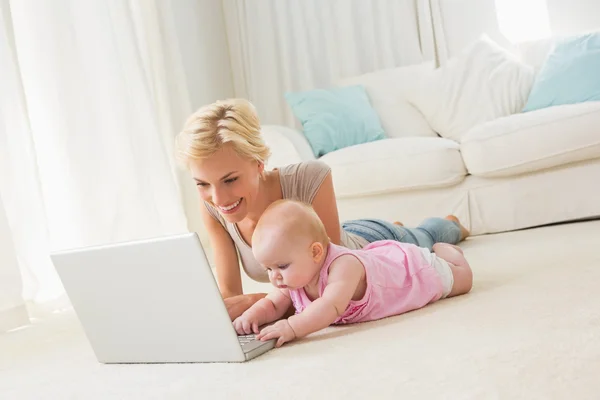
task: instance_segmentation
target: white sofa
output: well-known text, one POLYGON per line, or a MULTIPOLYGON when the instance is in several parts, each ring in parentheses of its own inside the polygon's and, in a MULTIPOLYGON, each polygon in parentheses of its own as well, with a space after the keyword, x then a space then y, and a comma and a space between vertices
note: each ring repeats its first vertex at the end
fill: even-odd
MULTIPOLYGON (((408 225, 417 225, 424 217, 455 214, 474 235, 507 231, 560 222, 600 216, 600 101, 548 108, 528 113, 518 113, 495 119, 473 127, 456 141, 438 136, 418 109, 408 102, 404 89, 420 72, 432 70, 431 63, 377 72, 342 81, 339 84, 362 84, 366 88, 374 108, 379 115, 388 138, 382 140, 341 149, 319 158, 331 166, 341 220, 367 217, 401 221, 408 225)), ((299 130, 281 126, 266 125, 262 130, 274 153, 269 165, 273 167, 314 158, 309 145, 299 130)), ((536 47, 534 70, 539 70, 540 54, 536 47)))

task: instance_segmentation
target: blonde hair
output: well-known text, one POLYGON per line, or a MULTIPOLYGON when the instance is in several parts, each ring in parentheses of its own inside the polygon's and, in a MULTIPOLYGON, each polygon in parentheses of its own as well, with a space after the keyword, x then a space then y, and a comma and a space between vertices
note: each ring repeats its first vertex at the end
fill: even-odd
POLYGON ((200 108, 187 119, 183 129, 176 137, 177 158, 186 168, 190 161, 206 158, 218 151, 225 143, 231 143, 237 154, 244 158, 254 160, 264 164, 270 156, 270 150, 262 138, 259 118, 253 105, 245 99, 226 99, 200 108))
POLYGON ((314 242, 320 242, 325 248, 330 242, 325 228, 320 218, 310 205, 294 200, 285 199, 275 201, 267 207, 256 225, 252 240, 255 241, 255 236, 260 240, 264 230, 275 229, 277 237, 286 238, 308 237, 314 242))

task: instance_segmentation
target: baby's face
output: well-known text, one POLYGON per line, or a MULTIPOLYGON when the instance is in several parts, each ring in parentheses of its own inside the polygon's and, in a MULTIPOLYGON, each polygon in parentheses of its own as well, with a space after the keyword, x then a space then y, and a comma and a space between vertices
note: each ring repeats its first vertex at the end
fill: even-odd
POLYGON ((312 257, 311 240, 301 240, 297 241, 282 239, 274 239, 269 243, 253 243, 253 252, 258 262, 267 270, 270 282, 276 287, 281 288, 297 289, 308 285, 320 271, 320 263, 312 257))

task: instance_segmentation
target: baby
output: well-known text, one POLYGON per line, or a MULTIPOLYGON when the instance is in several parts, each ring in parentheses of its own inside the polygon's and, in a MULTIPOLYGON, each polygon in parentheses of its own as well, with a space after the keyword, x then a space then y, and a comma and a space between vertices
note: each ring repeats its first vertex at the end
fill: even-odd
POLYGON ((234 321, 234 327, 239 335, 256 333, 259 340, 277 339, 276 347, 325 328, 332 324, 345 324, 375 320, 417 309, 442 298, 460 295, 469 292, 472 286, 472 272, 460 248, 449 244, 438 243, 433 246, 434 253, 414 245, 392 241, 380 241, 371 243, 360 250, 351 250, 331 243, 320 219, 310 206, 290 200, 281 200, 270 205, 259 220, 252 237, 252 250, 258 262, 267 269, 270 282, 278 288, 255 304, 234 321), (259 332, 259 326, 278 320, 284 315, 293 303, 296 310, 295 315, 266 327, 259 332))

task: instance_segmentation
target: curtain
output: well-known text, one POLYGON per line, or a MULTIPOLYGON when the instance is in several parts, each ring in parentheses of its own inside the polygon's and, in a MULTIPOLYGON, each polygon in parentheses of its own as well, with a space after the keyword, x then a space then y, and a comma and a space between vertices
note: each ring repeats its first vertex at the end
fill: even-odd
POLYGON ((29 318, 22 295, 22 281, 13 243, 9 229, 4 208, 0 198, 0 333, 28 323, 29 318))
MULTIPOLYGON (((430 0, 222 0, 108 0, 102 1, 56 0, 48 3, 35 0, 0 0, 0 225, 0 332, 22 324, 29 317, 67 307, 68 301, 49 257, 51 251, 172 234, 190 230, 201 231, 197 194, 187 174, 177 169, 172 154, 173 139, 188 114, 198 107, 223 97, 246 97, 255 103, 264 124, 282 123, 294 127, 294 119, 283 99, 284 92, 331 86, 340 78, 431 60, 437 57, 430 0)), ((199 233, 206 245, 205 233, 199 233)))
POLYGON ((231 55, 235 95, 250 99, 258 108, 263 123, 294 125, 294 118, 282 97, 286 91, 298 91, 333 86, 338 79, 383 69, 413 64, 436 59, 429 0, 258 0, 250 2, 243 0, 224 0, 224 10, 231 55))
POLYGON ((0 230, 3 249, 0 267, 0 329, 8 329, 23 322, 23 304, 29 304, 29 314, 59 309, 69 303, 49 257, 50 251, 180 233, 188 229, 182 198, 182 185, 173 158, 173 138, 191 109, 172 19, 168 2, 115 0, 84 2, 69 0, 42 2, 35 0, 0 1, 0 69, 3 75, 0 84, 0 230))

